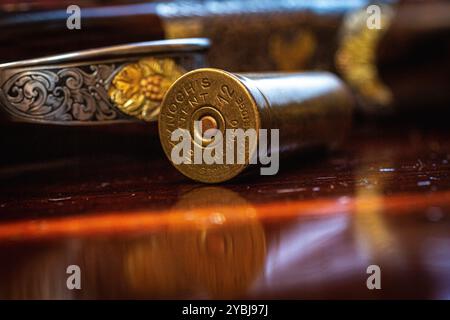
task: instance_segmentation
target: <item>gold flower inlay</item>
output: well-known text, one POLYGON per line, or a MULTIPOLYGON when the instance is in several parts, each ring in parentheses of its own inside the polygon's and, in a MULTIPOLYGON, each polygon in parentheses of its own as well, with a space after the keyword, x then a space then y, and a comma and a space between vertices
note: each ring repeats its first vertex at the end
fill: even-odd
POLYGON ((164 95, 172 83, 185 73, 185 70, 179 66, 171 59, 167 59, 146 58, 124 66, 115 76, 108 91, 110 98, 121 111, 129 115, 145 121, 154 121, 159 114, 160 104, 163 99, 164 95))

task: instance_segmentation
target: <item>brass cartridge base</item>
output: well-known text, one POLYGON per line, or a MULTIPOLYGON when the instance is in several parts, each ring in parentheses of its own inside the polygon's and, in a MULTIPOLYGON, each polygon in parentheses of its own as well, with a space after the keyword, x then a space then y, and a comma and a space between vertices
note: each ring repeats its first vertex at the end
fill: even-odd
POLYGON ((220 130, 224 138, 226 134, 224 129, 253 129, 257 132, 261 127, 260 114, 257 103, 246 87, 236 76, 225 71, 213 69, 198 69, 183 76, 169 89, 162 104, 161 113, 159 120, 159 134, 164 151, 173 164, 171 153, 175 143, 171 138, 172 132, 177 129, 184 129, 188 131, 193 141, 191 164, 182 163, 175 165, 178 170, 189 178, 206 183, 216 183, 228 180, 236 176, 244 170, 249 164, 248 158, 255 152, 255 148, 246 151, 245 162, 232 164, 218 164, 194 163, 194 148, 200 148, 204 151, 211 147, 212 142, 202 135, 208 128, 220 130), (195 121, 199 121, 202 125, 202 133, 195 126, 195 121))

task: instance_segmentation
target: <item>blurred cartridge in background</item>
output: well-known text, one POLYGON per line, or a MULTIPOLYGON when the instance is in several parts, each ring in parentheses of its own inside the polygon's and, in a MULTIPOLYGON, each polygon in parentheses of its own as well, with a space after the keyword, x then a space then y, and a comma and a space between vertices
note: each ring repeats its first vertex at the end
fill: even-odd
POLYGON ((344 139, 351 126, 353 99, 344 83, 332 74, 324 72, 300 73, 269 73, 233 74, 220 69, 196 69, 179 78, 169 89, 162 103, 159 121, 159 135, 165 153, 178 170, 188 177, 201 182, 213 183, 226 181, 240 174, 256 156, 257 149, 267 148, 265 154, 277 157, 280 154, 320 147, 335 149, 344 139), (220 131, 221 141, 229 141, 226 137, 229 133, 226 129, 242 129, 245 133, 252 129, 256 134, 256 145, 244 139, 245 152, 245 161, 238 162, 239 149, 243 141, 235 140, 236 145, 232 149, 224 142, 219 149, 210 150, 217 147, 217 136, 208 138, 209 129, 220 131), (186 161, 178 162, 174 160, 174 149, 178 143, 174 137, 174 132, 182 128, 189 134, 190 144, 186 161), (223 158, 210 163, 196 159, 195 148, 200 148, 200 152, 221 152, 223 158), (278 128, 279 140, 275 145, 270 131, 278 128), (270 137, 261 145, 261 129, 265 129, 270 137), (227 161, 227 156, 234 160, 227 161), (234 153, 231 158, 228 152, 234 153))

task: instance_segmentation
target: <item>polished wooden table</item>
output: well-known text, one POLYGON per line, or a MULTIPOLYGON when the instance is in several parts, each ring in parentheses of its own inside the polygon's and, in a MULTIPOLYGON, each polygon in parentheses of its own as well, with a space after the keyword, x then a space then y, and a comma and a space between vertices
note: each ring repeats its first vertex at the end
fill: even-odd
POLYGON ((447 124, 431 120, 414 119, 406 121, 380 119, 372 122, 360 120, 348 142, 341 150, 329 155, 300 155, 281 161, 279 175, 263 177, 250 172, 239 179, 220 185, 204 185, 192 182, 173 169, 163 155, 154 129, 143 126, 110 128, 66 128, 4 124, 1 129, 0 208, 0 298, 56 298, 60 299, 121 298, 334 298, 450 298, 450 132, 447 124), (378 265, 381 270, 381 290, 368 290, 366 285, 368 265, 378 265), (81 290, 67 290, 68 265, 78 265, 81 270, 81 290))

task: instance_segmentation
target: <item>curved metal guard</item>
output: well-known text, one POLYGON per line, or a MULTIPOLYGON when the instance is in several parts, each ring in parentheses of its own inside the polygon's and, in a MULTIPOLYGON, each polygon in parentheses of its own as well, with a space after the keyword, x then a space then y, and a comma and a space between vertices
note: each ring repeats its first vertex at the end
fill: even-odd
POLYGON ((205 65, 204 54, 209 45, 208 39, 195 38, 144 42, 76 52, 36 59, 0 64, 0 104, 11 120, 15 121, 70 125, 103 124, 120 121, 131 121, 142 120, 150 122, 156 120, 159 110, 159 105, 165 92, 172 82, 185 72, 205 65))

